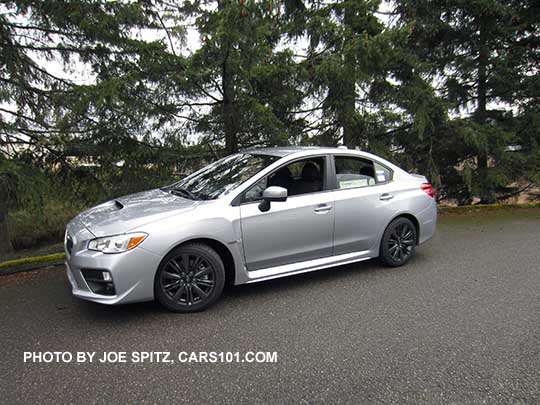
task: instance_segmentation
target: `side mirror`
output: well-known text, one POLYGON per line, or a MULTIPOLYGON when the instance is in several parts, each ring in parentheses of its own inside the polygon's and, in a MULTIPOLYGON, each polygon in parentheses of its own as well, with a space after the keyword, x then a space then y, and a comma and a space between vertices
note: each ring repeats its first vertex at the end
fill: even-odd
POLYGON ((288 196, 288 192, 285 188, 277 186, 270 186, 264 190, 262 198, 264 200, 258 205, 260 211, 265 212, 269 211, 272 201, 277 202, 282 202, 286 201, 288 196))

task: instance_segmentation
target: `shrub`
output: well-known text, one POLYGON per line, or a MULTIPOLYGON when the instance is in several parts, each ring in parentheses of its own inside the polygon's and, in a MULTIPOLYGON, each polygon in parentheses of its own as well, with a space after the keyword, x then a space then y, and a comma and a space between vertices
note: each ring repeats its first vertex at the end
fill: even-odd
POLYGON ((12 211, 9 216, 9 222, 11 239, 14 249, 23 249, 32 248, 40 245, 59 242, 63 239, 66 224, 72 218, 81 210, 81 207, 76 207, 56 201, 52 201, 47 203, 39 209, 33 209, 29 208, 12 211))

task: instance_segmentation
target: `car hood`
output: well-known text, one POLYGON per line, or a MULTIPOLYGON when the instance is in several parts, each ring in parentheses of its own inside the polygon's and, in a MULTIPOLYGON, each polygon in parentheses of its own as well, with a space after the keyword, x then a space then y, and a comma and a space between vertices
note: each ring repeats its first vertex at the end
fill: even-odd
POLYGON ((79 214, 78 218, 91 233, 98 237, 119 234, 123 233, 146 224, 194 209, 199 204, 195 201, 170 194, 160 189, 148 191, 129 195, 112 200, 92 208, 79 214))

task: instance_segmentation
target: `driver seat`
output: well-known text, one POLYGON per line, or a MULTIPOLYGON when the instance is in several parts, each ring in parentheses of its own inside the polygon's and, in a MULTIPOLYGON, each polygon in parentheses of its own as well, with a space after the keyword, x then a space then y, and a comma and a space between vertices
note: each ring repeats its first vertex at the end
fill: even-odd
POLYGON ((295 188, 296 194, 302 194, 320 191, 322 190, 322 180, 320 172, 316 164, 312 162, 307 162, 304 166, 302 170, 301 177, 297 184, 295 188))

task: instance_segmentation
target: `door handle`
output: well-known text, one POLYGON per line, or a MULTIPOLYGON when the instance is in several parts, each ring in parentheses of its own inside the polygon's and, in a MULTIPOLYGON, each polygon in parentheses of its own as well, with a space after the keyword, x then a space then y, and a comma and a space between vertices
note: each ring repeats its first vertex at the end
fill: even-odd
POLYGON ((331 210, 332 208, 332 206, 327 204, 320 204, 315 207, 314 212, 319 213, 325 213, 331 210))
POLYGON ((393 199, 394 197, 393 195, 388 193, 386 193, 382 194, 379 198, 380 200, 385 201, 393 199))

